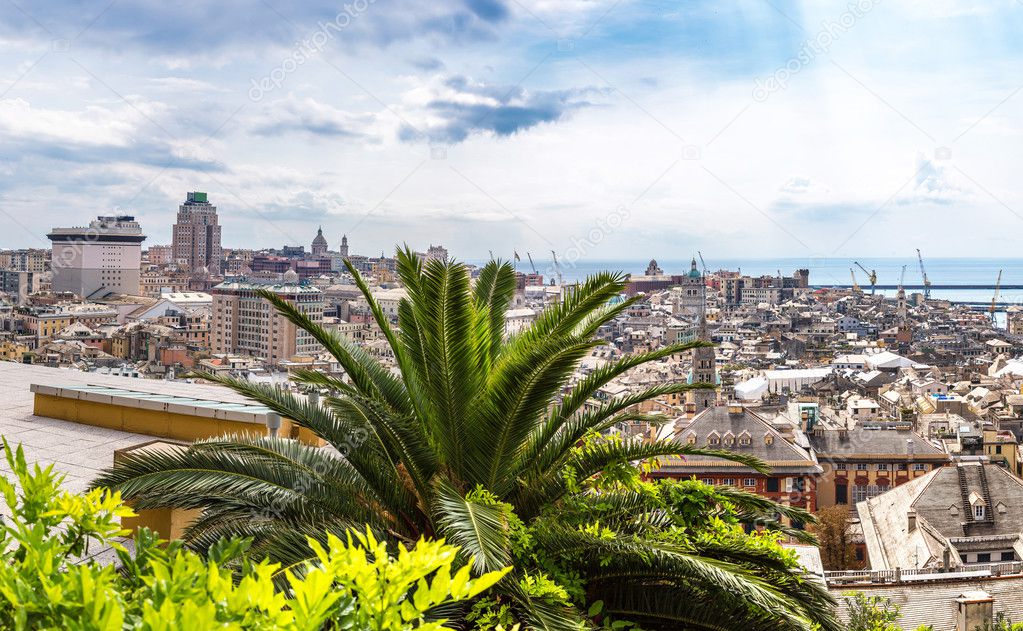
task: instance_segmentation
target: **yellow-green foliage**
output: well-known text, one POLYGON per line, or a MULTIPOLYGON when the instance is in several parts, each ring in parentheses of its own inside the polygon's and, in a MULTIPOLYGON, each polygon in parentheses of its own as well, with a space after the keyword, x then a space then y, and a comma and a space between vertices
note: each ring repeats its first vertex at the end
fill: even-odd
POLYGON ((50 468, 28 467, 22 449, 12 450, 4 440, 4 451, 18 484, 0 478, 0 487, 10 515, 0 530, 0 629, 35 629, 180 631, 266 629, 309 631, 328 629, 375 630, 442 629, 443 620, 427 620, 426 612, 439 605, 471 599, 498 582, 508 569, 470 578, 471 559, 466 566, 457 561, 458 549, 441 541, 420 541, 411 549, 400 547, 394 555, 370 533, 350 533, 346 540, 330 535, 325 546, 309 540, 317 560, 286 570, 266 561, 235 563, 233 571, 219 565, 217 557, 236 556, 247 547, 244 541, 223 542, 207 560, 175 543, 165 547, 147 531, 140 534, 132 554, 117 541, 130 533, 121 529, 120 518, 132 515, 118 494, 96 490, 82 496, 60 490, 61 477, 50 468), (124 571, 82 557, 108 546, 116 550, 124 571))

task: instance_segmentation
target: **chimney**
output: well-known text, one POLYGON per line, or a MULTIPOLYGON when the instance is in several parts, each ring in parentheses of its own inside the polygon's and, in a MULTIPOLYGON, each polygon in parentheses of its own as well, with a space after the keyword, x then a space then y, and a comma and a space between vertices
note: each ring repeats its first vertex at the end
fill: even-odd
POLYGON ((988 593, 982 590, 970 590, 962 593, 956 600, 958 606, 956 631, 972 631, 976 629, 990 629, 994 618, 993 613, 993 597, 988 593))
POLYGON ((728 413, 731 415, 739 415, 743 414, 743 406, 736 402, 730 402, 728 406, 728 413))
POLYGON ((915 453, 915 442, 911 439, 906 439, 906 452, 909 456, 913 456, 915 453))
POLYGON ((911 509, 907 513, 907 533, 911 533, 915 531, 917 527, 917 515, 915 509, 911 509))

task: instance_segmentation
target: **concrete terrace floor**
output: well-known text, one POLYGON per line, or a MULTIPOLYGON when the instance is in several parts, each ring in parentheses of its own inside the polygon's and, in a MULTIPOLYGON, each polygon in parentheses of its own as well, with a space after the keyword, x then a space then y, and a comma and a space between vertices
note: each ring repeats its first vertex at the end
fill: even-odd
MULTIPOLYGON (((245 403, 246 399, 221 386, 209 384, 194 384, 181 381, 172 382, 105 375, 0 361, 0 434, 13 446, 22 445, 29 463, 38 462, 42 467, 53 463, 55 470, 65 474, 64 489, 75 492, 83 492, 102 469, 112 466, 114 451, 154 440, 154 437, 33 415, 33 393, 29 390, 32 383, 57 386, 74 385, 103 385, 163 394, 245 403)), ((0 459, 0 473, 6 475, 11 472, 5 460, 0 459)))

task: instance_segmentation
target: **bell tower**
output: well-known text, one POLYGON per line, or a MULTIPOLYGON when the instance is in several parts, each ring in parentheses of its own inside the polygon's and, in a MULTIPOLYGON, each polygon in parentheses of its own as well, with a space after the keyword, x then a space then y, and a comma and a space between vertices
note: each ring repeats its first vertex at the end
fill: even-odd
MULTIPOLYGON (((706 278, 697 268, 695 257, 691 264, 691 269, 686 279, 685 294, 695 308, 697 321, 697 339, 704 342, 710 342, 706 314, 706 278)), ((693 367, 689 381, 691 383, 704 383, 717 385, 717 378, 715 366, 716 354, 713 346, 693 348, 692 355, 693 367)), ((687 393, 687 402, 694 405, 696 414, 714 405, 717 398, 716 386, 715 389, 692 390, 687 393)))

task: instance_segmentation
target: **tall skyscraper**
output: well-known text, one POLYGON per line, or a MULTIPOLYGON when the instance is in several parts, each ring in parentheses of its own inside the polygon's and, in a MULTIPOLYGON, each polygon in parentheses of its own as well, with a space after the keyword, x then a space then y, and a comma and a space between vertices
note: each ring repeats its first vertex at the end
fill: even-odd
POLYGON ((218 223, 217 208, 209 203, 205 192, 188 192, 186 201, 180 205, 177 220, 173 227, 172 251, 175 262, 188 267, 192 272, 198 272, 205 268, 210 274, 220 274, 222 265, 221 227, 218 223))
POLYGON ((138 222, 131 216, 101 216, 91 222, 88 227, 55 228, 47 235, 52 244, 51 262, 52 270, 52 289, 56 292, 70 292, 82 298, 100 298, 109 294, 140 295, 141 242, 146 238, 138 222))

